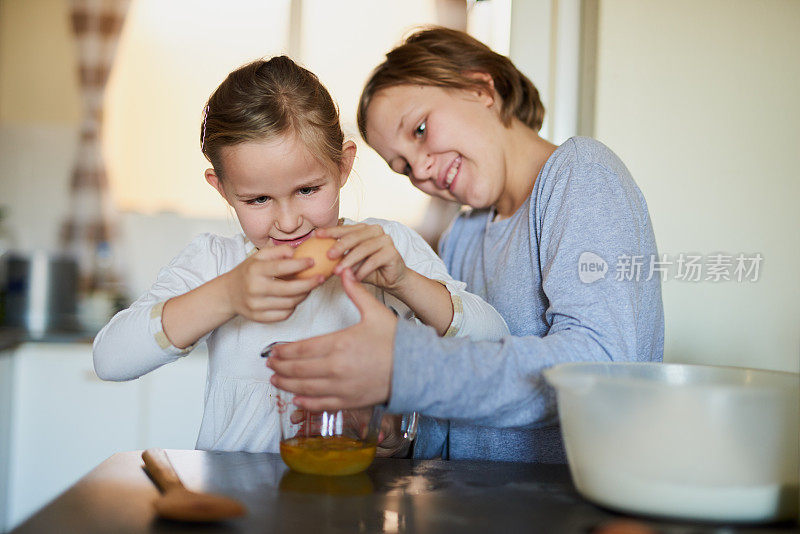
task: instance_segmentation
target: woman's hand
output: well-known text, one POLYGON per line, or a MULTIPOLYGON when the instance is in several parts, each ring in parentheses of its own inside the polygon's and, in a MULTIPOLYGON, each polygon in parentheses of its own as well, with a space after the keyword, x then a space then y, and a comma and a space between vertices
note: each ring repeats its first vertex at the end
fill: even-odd
POLYGON ((404 281, 409 270, 400 254, 395 247, 391 237, 385 233, 381 225, 360 223, 353 225, 345 225, 316 230, 316 236, 334 238, 339 241, 327 252, 329 259, 343 258, 334 270, 334 274, 340 274, 347 268, 352 269, 356 279, 382 288, 394 294, 404 281))
POLYGON ((245 260, 235 268, 224 275, 228 288, 227 294, 230 300, 229 304, 233 312, 253 321, 267 323, 285 320, 292 314, 298 304, 304 300, 313 289, 324 282, 324 276, 303 280, 283 280, 313 265, 313 260, 309 258, 292 259, 293 249, 287 245, 263 248, 245 260))
POLYGON ((294 402, 297 406, 314 411, 343 409, 361 407, 386 402, 390 396, 394 338, 398 319, 354 278, 352 271, 348 268, 341 273, 344 290, 360 311, 362 320, 355 325, 333 333, 300 341, 278 345, 273 348, 267 364, 275 373, 271 378, 271 383, 278 388, 295 393, 294 402))

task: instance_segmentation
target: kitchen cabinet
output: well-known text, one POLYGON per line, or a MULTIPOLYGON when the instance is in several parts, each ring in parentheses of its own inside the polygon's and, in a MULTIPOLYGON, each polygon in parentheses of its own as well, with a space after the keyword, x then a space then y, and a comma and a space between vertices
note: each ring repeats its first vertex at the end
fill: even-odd
POLYGON ((5 381, 9 386, 2 408, 8 412, 6 417, 0 417, 0 426, 6 426, 8 458, 5 480, 0 479, 0 497, 6 496, 0 507, 5 509, 5 528, 10 529, 67 488, 95 465, 117 452, 147 448, 152 446, 190 449, 194 447, 202 415, 206 372, 207 352, 202 348, 137 380, 125 382, 103 382, 94 374, 90 343, 26 343, 3 357, 5 381))
POLYGON ((9 467, 11 405, 12 383, 12 371, 10 351, 0 351, 0 532, 7 523, 8 483, 9 467))

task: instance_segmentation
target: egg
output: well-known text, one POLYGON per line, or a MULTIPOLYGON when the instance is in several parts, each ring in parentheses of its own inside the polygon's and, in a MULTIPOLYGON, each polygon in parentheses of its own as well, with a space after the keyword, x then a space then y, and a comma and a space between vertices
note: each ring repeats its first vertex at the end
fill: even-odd
POLYGON ((311 258, 315 261, 313 266, 296 274, 294 278, 301 279, 306 279, 314 277, 321 274, 327 279, 332 274, 335 267, 341 259, 332 260, 327 257, 327 251, 336 243, 336 239, 332 238, 322 238, 311 236, 294 249, 294 258, 311 258))

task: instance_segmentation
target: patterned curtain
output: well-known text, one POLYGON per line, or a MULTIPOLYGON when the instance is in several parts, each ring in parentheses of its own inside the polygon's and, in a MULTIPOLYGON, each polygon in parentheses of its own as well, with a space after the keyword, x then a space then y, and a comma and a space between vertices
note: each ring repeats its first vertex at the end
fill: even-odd
POLYGON ((108 191, 108 183, 102 156, 100 134, 103 115, 103 99, 105 86, 112 66, 118 41, 130 0, 69 0, 71 23, 77 46, 78 55, 80 88, 83 107, 83 116, 75 166, 72 174, 70 190, 70 211, 62 229, 62 243, 65 249, 78 260, 81 274, 82 287, 85 292, 95 289, 98 283, 98 261, 108 263, 113 243, 113 211, 108 191))

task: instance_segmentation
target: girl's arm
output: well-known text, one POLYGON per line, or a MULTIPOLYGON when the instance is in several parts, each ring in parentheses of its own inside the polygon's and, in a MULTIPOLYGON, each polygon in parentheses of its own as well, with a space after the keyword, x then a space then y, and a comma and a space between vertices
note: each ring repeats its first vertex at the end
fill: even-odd
MULTIPOLYGON (((398 222, 375 219, 392 238, 398 250, 411 270, 429 282, 433 282, 445 288, 453 311, 450 322, 444 333, 444 337, 469 337, 476 340, 498 340, 509 333, 506 322, 496 310, 479 296, 469 292, 465 283, 454 279, 449 273, 443 261, 416 231, 398 222)), ((415 298, 419 300, 418 307, 432 306, 427 300, 429 295, 422 291, 418 291, 407 297, 398 297, 409 306, 423 323, 428 324, 406 299, 415 298)))
POLYGON ((166 267, 160 271, 156 282, 149 291, 125 310, 118 313, 95 337, 93 352, 95 371, 101 379, 118 381, 134 379, 187 353, 216 328, 237 314, 260 322, 271 322, 285 319, 321 280, 281 280, 275 277, 295 273, 310 266, 307 260, 284 259, 293 252, 276 247, 253 254, 230 271, 220 275, 219 257, 236 254, 234 241, 207 234, 199 236, 166 267))
POLYGON ((165 302, 174 297, 191 291, 219 274, 218 252, 225 253, 230 243, 211 234, 199 235, 165 267, 160 270, 156 281, 150 289, 127 308, 116 314, 94 339, 93 354, 95 371, 101 379, 118 381, 135 379, 188 353, 190 349, 181 349, 171 344, 163 331, 161 317, 165 302))
POLYGON ((487 302, 465 290, 466 284, 451 277, 442 261, 424 240, 413 230, 398 222, 376 219, 367 219, 363 224, 345 225, 318 231, 317 235, 336 238, 340 240, 329 252, 329 256, 335 258, 345 254, 335 272, 339 274, 347 267, 352 267, 357 279, 380 287, 407 305, 419 321, 433 327, 440 336, 468 336, 478 339, 498 339, 509 332, 504 320, 487 302))
POLYGON ((444 284, 426 277, 414 270, 409 268, 407 274, 401 283, 390 291, 386 290, 407 305, 421 322, 434 328, 439 336, 444 336, 452 324, 454 316, 454 308, 450 292, 444 284))
MULTIPOLYGON (((404 258, 406 258, 411 270, 442 285, 447 289, 454 311, 451 322, 444 337, 469 337, 475 340, 498 340, 509 334, 508 326, 502 316, 489 304, 480 297, 468 291, 465 283, 454 279, 449 273, 443 261, 423 239, 418 233, 400 223, 390 222, 385 228, 393 237, 404 258)), ((425 294, 418 294, 418 298, 425 299, 425 294)))
POLYGON ((228 275, 224 274, 182 295, 171 298, 164 305, 161 318, 164 333, 169 341, 177 348, 184 349, 193 345, 204 336, 231 319, 236 315, 230 299, 227 280, 228 275))
POLYGON ((434 328, 438 335, 445 335, 454 318, 454 309, 449 292, 445 286, 420 274, 407 266, 404 257, 394 243, 393 236, 379 224, 360 223, 317 230, 316 236, 336 238, 337 242, 327 253, 333 259, 342 258, 333 273, 340 275, 348 268, 352 269, 357 280, 380 287, 406 304, 420 321, 434 328))
POLYGON ((297 280, 287 280, 283 279, 313 265, 313 259, 292 259, 293 251, 287 246, 266 248, 249 257, 233 269, 182 295, 170 299, 164 306, 162 321, 164 333, 173 345, 180 348, 191 346, 204 336, 237 315, 255 321, 267 323, 281 321, 289 317, 297 305, 305 299, 309 292, 325 281, 322 276, 313 279, 297 280))

